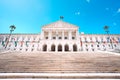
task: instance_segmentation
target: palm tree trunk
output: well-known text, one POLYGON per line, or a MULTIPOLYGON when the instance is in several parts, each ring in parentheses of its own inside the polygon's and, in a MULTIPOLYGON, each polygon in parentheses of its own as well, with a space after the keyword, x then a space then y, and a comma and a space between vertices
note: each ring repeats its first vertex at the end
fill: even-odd
POLYGON ((11 31, 7 40, 7 42, 5 46, 5 50, 6 49, 9 42, 10 36, 11 38, 12 31, 11 31))
POLYGON ((113 46, 111 38, 110 41, 112 49, 113 49, 113 46))
POLYGON ((113 50, 113 46, 111 38, 109 34, 109 32, 107 32, 108 36, 110 40, 110 43, 113 50))

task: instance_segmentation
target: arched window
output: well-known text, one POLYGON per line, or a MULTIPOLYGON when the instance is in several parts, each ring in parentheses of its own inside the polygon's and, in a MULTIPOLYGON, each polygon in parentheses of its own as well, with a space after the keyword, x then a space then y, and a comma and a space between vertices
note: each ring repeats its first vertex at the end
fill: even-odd
POLYGON ((115 43, 114 46, 115 47, 117 47, 115 43))
POLYGON ((34 49, 31 49, 31 51, 34 51, 34 49))
POLYGON ((43 45, 43 51, 47 51, 47 45, 45 45, 47 44, 43 45))
POLYGON ((88 51, 88 49, 85 50, 88 51))
POLYGON ((67 44, 65 46, 64 45, 65 51, 69 51, 69 46, 67 44))
POLYGON ((77 45, 75 43, 73 46, 73 51, 77 51, 77 45))
POLYGON ((99 47, 99 45, 96 46, 99 47))
POLYGON ((58 45, 58 51, 62 51, 62 45, 58 45))
POLYGON ((93 45, 90 46, 93 47, 93 45))
POLYGON ((55 46, 54 43, 51 47, 51 51, 55 51, 55 46))
POLYGON ((28 49, 25 50, 28 51, 28 49))

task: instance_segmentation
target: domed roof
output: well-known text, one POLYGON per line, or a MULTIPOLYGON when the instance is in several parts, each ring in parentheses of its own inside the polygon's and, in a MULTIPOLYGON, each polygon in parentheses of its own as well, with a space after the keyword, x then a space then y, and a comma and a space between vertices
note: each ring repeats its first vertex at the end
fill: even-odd
POLYGON ((78 27, 78 26, 65 22, 61 20, 58 21, 53 23, 43 26, 43 29, 47 29, 51 28, 62 29, 66 28, 69 29, 74 29, 72 28, 77 29, 78 27))

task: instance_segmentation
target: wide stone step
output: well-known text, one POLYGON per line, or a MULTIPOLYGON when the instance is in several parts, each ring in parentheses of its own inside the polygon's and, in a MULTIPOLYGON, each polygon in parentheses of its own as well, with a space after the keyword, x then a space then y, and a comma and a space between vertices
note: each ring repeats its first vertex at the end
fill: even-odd
POLYGON ((97 79, 101 78, 108 79, 120 79, 120 74, 118 73, 1 73, 0 76, 0 78, 5 79, 3 78, 7 79, 11 79, 16 78, 16 79, 25 78, 35 78, 33 79, 38 78, 43 78, 41 79, 45 78, 49 78, 56 79, 54 78, 59 79, 57 78, 66 79, 97 79))

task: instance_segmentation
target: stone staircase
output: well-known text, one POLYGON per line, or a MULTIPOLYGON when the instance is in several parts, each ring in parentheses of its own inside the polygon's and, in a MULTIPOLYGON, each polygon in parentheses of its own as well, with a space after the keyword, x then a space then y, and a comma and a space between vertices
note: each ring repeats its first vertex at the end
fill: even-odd
POLYGON ((3 73, 51 73, 61 73, 65 74, 70 73, 120 73, 120 56, 114 55, 115 54, 101 53, 23 53, 9 52, 11 53, 1 54, 0 55, 0 72, 3 73))

